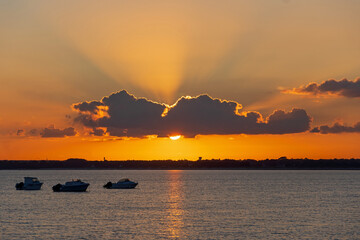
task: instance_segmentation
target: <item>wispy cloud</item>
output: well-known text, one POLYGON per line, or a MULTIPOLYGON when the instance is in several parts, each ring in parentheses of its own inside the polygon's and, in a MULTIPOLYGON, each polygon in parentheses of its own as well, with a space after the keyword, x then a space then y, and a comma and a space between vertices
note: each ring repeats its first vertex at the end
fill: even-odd
POLYGON ((337 81, 333 79, 325 81, 319 84, 317 83, 311 83, 307 85, 298 88, 294 88, 290 90, 283 90, 284 93, 293 94, 299 94, 317 96, 340 96, 350 98, 360 98, 360 78, 358 78, 353 81, 350 81, 346 79, 341 80, 337 81))
POLYGON ((77 132, 74 127, 70 127, 62 129, 55 128, 54 126, 50 126, 50 127, 39 129, 33 129, 26 131, 23 129, 18 129, 16 133, 17 136, 25 136, 29 137, 34 136, 39 136, 43 138, 62 138, 67 137, 74 136, 78 133, 77 132))
POLYGON ((332 126, 325 125, 319 126, 321 127, 316 127, 311 130, 311 132, 316 133, 326 134, 333 133, 333 134, 340 133, 360 133, 360 122, 357 123, 353 125, 355 126, 346 126, 342 124, 338 123, 333 124, 332 126))

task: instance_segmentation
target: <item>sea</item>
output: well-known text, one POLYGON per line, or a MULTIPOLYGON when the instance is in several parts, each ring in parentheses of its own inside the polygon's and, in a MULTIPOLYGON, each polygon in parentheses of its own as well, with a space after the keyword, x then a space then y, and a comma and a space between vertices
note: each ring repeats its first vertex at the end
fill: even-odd
POLYGON ((15 239, 360 239, 360 171, 356 170, 1 170, 0 175, 0 240, 15 239), (64 183, 69 180, 78 178, 91 184, 86 192, 81 193, 61 192, 52 192, 52 186, 58 183, 64 183), (15 190, 15 183, 23 181, 24 176, 37 177, 45 183, 40 191, 23 191, 15 190), (139 183, 135 189, 105 189, 101 187, 109 181, 115 182, 124 176, 139 183))

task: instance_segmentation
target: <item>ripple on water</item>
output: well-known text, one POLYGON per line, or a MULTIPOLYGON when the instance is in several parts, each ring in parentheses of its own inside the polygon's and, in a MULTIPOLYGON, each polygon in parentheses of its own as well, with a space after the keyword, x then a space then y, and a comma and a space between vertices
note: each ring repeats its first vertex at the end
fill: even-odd
POLYGON ((0 224, 1 228, 0 239, 184 239, 305 239, 355 239, 360 238, 358 202, 360 194, 360 171, 236 171, 228 170, 196 171, 108 170, 51 170, 29 171, 1 171, 0 178, 0 224), (89 191, 84 193, 53 193, 50 186, 67 181, 72 178, 80 178, 90 182, 89 191), (39 177, 44 182, 43 189, 39 191, 16 191, 14 185, 28 175, 39 177), (101 187, 108 181, 115 181, 122 177, 128 177, 139 182, 138 188, 129 190, 109 190, 101 187))

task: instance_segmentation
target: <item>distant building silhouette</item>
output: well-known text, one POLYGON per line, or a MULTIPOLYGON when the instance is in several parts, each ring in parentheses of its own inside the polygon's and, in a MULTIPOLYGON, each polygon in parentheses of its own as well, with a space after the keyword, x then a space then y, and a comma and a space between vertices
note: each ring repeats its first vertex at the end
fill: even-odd
POLYGON ((93 161, 89 161, 79 158, 71 158, 64 161, 48 161, 26 160, 27 161, 4 160, 0 161, 0 170, 7 169, 121 169, 203 169, 360 169, 360 159, 326 159, 312 160, 307 158, 303 159, 290 159, 286 158, 274 159, 258 160, 246 159, 242 160, 224 159, 203 160, 200 156, 197 161, 181 160, 155 160, 151 161, 137 160, 115 161, 93 161))

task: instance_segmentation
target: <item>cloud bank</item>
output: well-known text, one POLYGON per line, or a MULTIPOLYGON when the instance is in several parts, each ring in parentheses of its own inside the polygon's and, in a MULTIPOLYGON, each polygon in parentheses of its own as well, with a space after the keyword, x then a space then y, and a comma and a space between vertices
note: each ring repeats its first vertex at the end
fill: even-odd
POLYGON ((257 112, 238 112, 243 107, 236 102, 213 98, 207 95, 200 95, 196 97, 181 97, 174 105, 170 106, 143 98, 137 98, 124 90, 105 97, 99 101, 94 101, 77 103, 72 105, 73 110, 77 111, 78 115, 75 119, 76 122, 90 129, 93 135, 107 134, 112 136, 127 137, 144 137, 148 135, 156 135, 159 137, 165 137, 180 134, 186 137, 193 137, 197 135, 222 134, 276 134, 299 133, 309 130, 311 119, 303 109, 294 109, 289 112, 281 110, 277 110, 265 119, 257 112))
POLYGON ((360 78, 353 81, 351 81, 344 79, 340 81, 333 80, 333 79, 325 81, 320 84, 316 83, 311 83, 305 86, 288 90, 283 91, 284 93, 295 94, 301 94, 319 96, 325 96, 330 95, 341 96, 349 98, 360 98, 360 78))
POLYGON ((62 138, 67 137, 74 136, 77 134, 76 130, 72 127, 70 127, 62 129, 58 129, 53 126, 50 127, 41 129, 32 129, 28 131, 26 131, 22 129, 17 130, 17 136, 40 136, 44 138, 62 138))
POLYGON ((46 138, 56 138, 70 136, 75 136, 76 134, 76 132, 74 128, 73 127, 69 127, 69 128, 62 129, 50 128, 44 128, 42 132, 40 133, 41 137, 46 138))
POLYGON ((333 134, 340 133, 360 133, 360 121, 353 126, 345 126, 339 123, 335 123, 333 126, 323 125, 319 127, 316 127, 311 130, 311 132, 316 133, 326 134, 333 133, 333 134))

